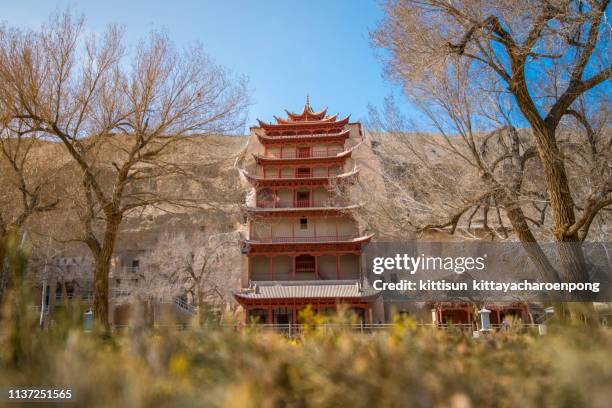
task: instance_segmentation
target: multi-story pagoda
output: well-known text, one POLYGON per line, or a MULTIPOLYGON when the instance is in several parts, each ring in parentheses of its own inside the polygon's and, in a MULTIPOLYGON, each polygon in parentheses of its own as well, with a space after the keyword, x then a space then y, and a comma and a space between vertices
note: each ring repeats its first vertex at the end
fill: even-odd
POLYGON ((316 313, 334 312, 340 304, 349 308, 367 323, 372 319, 371 305, 377 294, 367 283, 362 263, 362 248, 373 236, 365 233, 351 214, 358 204, 351 203, 341 191, 357 177, 359 169, 351 157, 354 147, 361 143, 363 136, 360 123, 349 123, 349 116, 338 120, 336 115, 327 116, 326 109, 315 113, 307 100, 302 112, 298 114, 287 111, 287 119, 275 117, 275 124, 258 121, 260 126, 251 128, 250 152, 252 156, 251 164, 242 171, 254 189, 248 199, 245 208, 248 215, 248 238, 243 243, 243 252, 246 256, 243 278, 243 289, 235 293, 235 298, 244 307, 246 320, 274 324, 297 323, 300 310, 310 305, 316 313))

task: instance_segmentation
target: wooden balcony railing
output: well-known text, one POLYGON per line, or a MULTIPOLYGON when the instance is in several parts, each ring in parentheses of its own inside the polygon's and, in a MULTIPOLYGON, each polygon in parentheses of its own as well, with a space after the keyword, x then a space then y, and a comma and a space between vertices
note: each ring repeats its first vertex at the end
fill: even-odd
POLYGON ((277 174, 275 171, 274 174, 267 174, 262 178, 266 180, 275 179, 303 179, 318 178, 322 178, 335 177, 340 175, 342 173, 337 169, 330 169, 329 176, 327 173, 323 174, 311 172, 283 174, 277 174))
POLYGON ((325 158, 334 157, 343 152, 343 150, 335 149, 333 150, 315 150, 307 152, 301 151, 285 151, 270 155, 269 158, 285 159, 304 158, 325 158))
POLYGON ((300 208, 323 207, 340 207, 347 206, 348 202, 337 200, 321 199, 323 200, 311 200, 306 199, 302 200, 297 200, 294 202, 289 200, 285 201, 261 200, 256 202, 256 207, 261 208, 300 208))
POLYGON ((253 239, 253 241, 265 243, 314 243, 319 242, 342 241, 350 241, 359 237, 359 234, 348 234, 344 235, 328 235, 306 236, 285 236, 257 237, 253 239))

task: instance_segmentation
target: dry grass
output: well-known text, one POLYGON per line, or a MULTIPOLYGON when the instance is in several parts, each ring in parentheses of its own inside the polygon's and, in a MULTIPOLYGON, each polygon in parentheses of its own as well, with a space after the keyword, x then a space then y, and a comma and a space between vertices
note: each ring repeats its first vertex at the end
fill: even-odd
MULTIPOLYGON (((552 325, 545 336, 514 333, 496 333, 476 339, 458 331, 418 327, 410 320, 397 322, 390 330, 376 334, 359 334, 336 325, 334 330, 316 330, 314 325, 299 338, 289 339, 278 334, 246 328, 237 332, 234 326, 210 327, 188 331, 146 331, 138 326, 112 337, 83 332, 79 304, 72 304, 56 317, 56 324, 44 332, 37 329, 37 316, 30 306, 25 256, 11 254, 8 260, 13 274, 13 287, 6 298, 0 316, 0 391, 12 387, 42 387, 69 388, 73 390, 77 406, 98 407, 201 407, 277 407, 281 406, 314 407, 541 407, 609 407, 612 399, 612 330, 552 325)), ((301 316, 307 323, 318 323, 316 315, 305 313, 301 316)))
POLYGON ((551 329, 545 337, 500 332, 487 338, 474 339, 459 332, 417 328, 410 321, 398 322, 391 331, 374 335, 364 335, 340 329, 331 332, 311 331, 297 339, 288 339, 278 334, 247 330, 238 333, 232 328, 213 328, 185 332, 165 331, 149 332, 134 330, 109 339, 83 332, 76 326, 77 319, 66 318, 49 332, 19 331, 14 324, 0 346, 0 388, 11 386, 65 386, 74 390, 79 405, 96 407, 125 406, 225 406, 236 407, 259 406, 349 407, 398 406, 447 406, 452 407, 509 406, 583 406, 608 407, 612 396, 612 334, 606 329, 587 331, 570 327, 551 329))

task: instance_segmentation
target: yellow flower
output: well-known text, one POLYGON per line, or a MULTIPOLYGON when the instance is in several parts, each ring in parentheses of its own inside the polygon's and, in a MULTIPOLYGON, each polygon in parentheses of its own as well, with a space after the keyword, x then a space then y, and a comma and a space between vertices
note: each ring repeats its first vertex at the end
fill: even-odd
POLYGON ((184 354, 176 354, 170 359, 169 366, 170 373, 174 375, 182 375, 186 373, 188 367, 188 363, 187 359, 184 354))

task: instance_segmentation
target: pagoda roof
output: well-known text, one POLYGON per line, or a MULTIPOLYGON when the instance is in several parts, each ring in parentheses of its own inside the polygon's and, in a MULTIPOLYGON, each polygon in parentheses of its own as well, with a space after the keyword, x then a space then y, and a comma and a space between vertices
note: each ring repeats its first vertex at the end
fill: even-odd
POLYGON ((298 114, 285 110, 288 116, 288 121, 303 121, 316 120, 320 120, 324 119, 327 111, 327 107, 322 110, 318 112, 313 111, 309 101, 309 97, 307 96, 306 102, 303 108, 302 113, 298 114))
MULTIPOLYGON (((338 114, 327 116, 326 116, 320 119, 314 119, 294 120, 290 118, 289 119, 285 119, 275 116, 274 117, 275 121, 276 119, 276 124, 280 125, 284 125, 293 124, 296 122, 301 122, 300 124, 306 123, 317 122, 327 122, 327 123, 336 121, 338 114)), ((292 114, 288 112, 287 112, 290 116, 292 114)))
POLYGON ((350 128, 342 131, 334 133, 304 134, 276 135, 270 135, 263 133, 257 133, 258 140, 263 144, 270 144, 292 142, 342 142, 350 137, 350 128))
POLYGON ((256 153, 253 153, 253 157, 258 164, 304 164, 328 162, 332 162, 343 161, 351 156, 353 148, 333 155, 316 157, 317 156, 303 157, 281 157, 267 156, 256 153))
POLYGON ((346 206, 311 207, 272 208, 254 207, 243 205, 242 208, 254 217, 268 216, 289 217, 301 217, 302 215, 315 214, 325 216, 345 214, 361 207, 361 204, 354 204, 346 206))
POLYGON ((368 244, 375 234, 368 234, 370 235, 361 236, 349 239, 337 239, 324 240, 317 236, 318 241, 286 242, 267 242, 255 240, 243 240, 242 252, 247 254, 260 253, 290 253, 301 252, 305 253, 310 252, 327 252, 350 251, 358 252, 362 250, 364 245, 368 244))
POLYGON ((265 281, 251 282, 249 287, 233 293, 237 300, 245 300, 298 299, 302 298, 311 299, 374 299, 381 293, 371 288, 365 287, 357 280, 319 280, 317 281, 265 281))
POLYGON ((333 179, 338 180, 349 178, 359 173, 359 168, 356 167, 352 170, 335 176, 315 177, 303 177, 295 178, 297 177, 285 178, 266 178, 249 174, 246 170, 240 169, 240 171, 248 181, 255 185, 262 186, 284 186, 307 185, 324 185, 329 183, 329 181, 333 179))
POLYGON ((342 127, 349 123, 350 114, 339 120, 336 120, 337 115, 320 120, 307 120, 301 121, 281 120, 282 123, 275 123, 277 124, 268 123, 257 118, 257 120, 261 128, 267 131, 275 131, 288 129, 292 130, 296 128, 317 128, 342 127))

